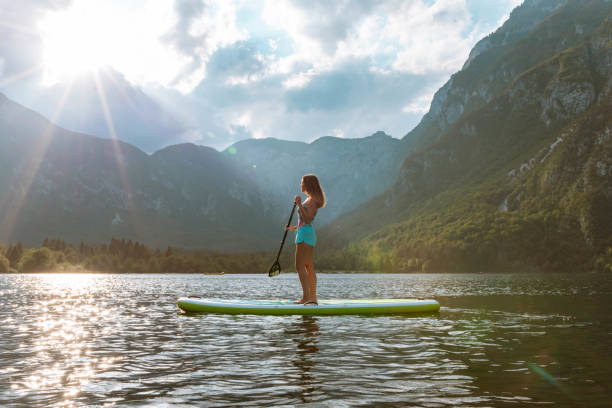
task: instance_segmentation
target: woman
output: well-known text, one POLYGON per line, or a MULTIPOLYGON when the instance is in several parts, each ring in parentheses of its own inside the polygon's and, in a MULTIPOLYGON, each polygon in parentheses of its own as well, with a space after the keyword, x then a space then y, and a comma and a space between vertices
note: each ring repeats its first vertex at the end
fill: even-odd
POLYGON ((295 195, 295 202, 298 207, 298 225, 286 227, 290 230, 297 231, 296 240, 295 266, 299 277, 303 292, 302 298, 292 303, 296 304, 313 305, 317 305, 316 286, 316 276, 313 263, 313 251, 316 244, 316 235, 312 223, 316 214, 318 209, 326 205, 326 201, 324 193, 316 176, 311 174, 303 176, 301 183, 301 191, 307 195, 306 199, 303 204, 299 195, 295 195))

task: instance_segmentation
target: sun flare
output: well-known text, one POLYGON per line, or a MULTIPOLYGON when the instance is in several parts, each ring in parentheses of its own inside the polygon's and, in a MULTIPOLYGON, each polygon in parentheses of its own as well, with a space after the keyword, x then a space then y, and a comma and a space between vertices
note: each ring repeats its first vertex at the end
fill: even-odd
POLYGON ((113 64, 113 51, 114 41, 113 34, 101 19, 94 16, 92 10, 76 6, 66 11, 50 13, 40 24, 43 42, 44 83, 49 84, 65 80, 71 80, 82 74, 94 71, 104 66, 113 64))
POLYGON ((81 75, 94 72, 101 68, 111 67, 120 72, 133 83, 155 82, 165 84, 173 80, 181 65, 177 52, 162 41, 163 35, 169 31, 176 19, 172 10, 173 3, 169 1, 150 0, 129 4, 119 1, 78 0, 73 2, 68 8, 49 12, 37 23, 42 42, 43 84, 50 85, 60 82, 68 82, 81 75))

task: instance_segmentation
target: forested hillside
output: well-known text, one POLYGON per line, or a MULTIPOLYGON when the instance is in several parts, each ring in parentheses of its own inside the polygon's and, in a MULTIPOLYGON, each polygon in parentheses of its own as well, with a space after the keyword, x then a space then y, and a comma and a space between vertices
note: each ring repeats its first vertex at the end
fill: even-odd
MULTIPOLYGON (((612 270, 612 45, 612 2, 590 0, 561 2, 527 1, 521 8, 545 7, 549 14, 512 45, 492 41, 491 49, 472 59, 454 79, 446 93, 455 97, 461 92, 478 98, 452 121, 448 121, 435 132, 431 131, 432 115, 423 119, 430 125, 429 135, 418 129, 416 148, 405 161, 393 188, 339 219, 323 231, 323 239, 333 242, 324 255, 325 263, 366 268, 412 271, 547 271, 612 270), (490 84, 484 83, 479 63, 492 67, 490 84), (477 87, 485 97, 477 97, 477 87)), ((499 31, 491 36, 493 40, 517 22, 512 20, 522 16, 520 7, 499 31)), ((446 100, 447 108, 457 103, 446 100)))

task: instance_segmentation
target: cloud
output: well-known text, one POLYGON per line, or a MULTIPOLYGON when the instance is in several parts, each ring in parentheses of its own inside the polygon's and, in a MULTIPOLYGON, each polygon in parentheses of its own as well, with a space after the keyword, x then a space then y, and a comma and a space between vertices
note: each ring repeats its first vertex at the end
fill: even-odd
POLYGON ((278 61, 277 66, 272 72, 292 72, 292 77, 286 82, 287 86, 303 85, 319 73, 332 70, 348 58, 370 58, 373 67, 420 75, 432 73, 450 73, 459 68, 466 59, 471 47, 481 34, 473 24, 470 11, 465 0, 439 0, 431 3, 422 0, 404 1, 397 0, 377 1, 333 2, 325 1, 309 2, 285 0, 279 1, 268 0, 262 13, 263 19, 270 24, 282 28, 295 44, 296 52, 278 61), (300 70, 296 67, 300 63, 307 68, 300 70))
MULTIPOLYGON (((7 23, 0 24, 0 56, 4 61, 0 87, 5 88, 7 78, 11 78, 11 93, 18 96, 25 87, 23 80, 14 75, 41 64, 43 44, 37 23, 51 12, 82 8, 98 18, 101 24, 112 28, 116 35, 111 36, 124 50, 116 55, 116 69, 136 88, 140 87, 162 110, 178 120, 181 126, 173 126, 164 140, 165 130, 155 133, 150 142, 144 140, 144 134, 130 139, 148 148, 187 140, 221 149, 236 141, 251 137, 273 137, 307 141, 331 134, 353 137, 366 136, 380 129, 399 138, 413 128, 427 110, 433 94, 466 60, 471 47, 505 18, 518 0, 354 0, 350 1, 304 0, 262 0, 258 2, 239 0, 143 0, 136 3, 113 0, 102 2, 93 0, 39 1, 1 3, 0 14, 7 23)), ((154 111, 150 102, 143 103, 146 111, 154 111)), ((30 80, 31 95, 36 95, 36 89, 30 80)), ((126 125, 122 135, 134 130, 126 125)))
POLYGON ((424 82, 422 77, 395 72, 382 72, 369 69, 369 61, 360 58, 345 61, 342 65, 331 71, 319 74, 304 87, 286 90, 286 105, 288 110, 326 110, 330 111, 360 106, 376 106, 376 109, 393 109, 408 100, 414 92, 418 92, 422 89, 424 82))
POLYGON ((213 53, 208 60, 206 77, 191 95, 191 100, 198 101, 197 119, 208 129, 214 127, 215 140, 205 139, 210 145, 221 149, 242 138, 267 136, 296 140, 311 141, 321 136, 333 134, 348 137, 362 137, 381 129, 399 138, 414 127, 429 107, 433 94, 447 80, 450 73, 460 69, 475 41, 494 28, 495 22, 506 9, 499 7, 495 13, 474 18, 473 5, 461 0, 361 2, 299 2, 286 0, 265 3, 261 16, 272 38, 249 32, 249 40, 236 42, 213 53), (279 52, 278 44, 292 43, 291 52, 279 52))
MULTIPOLYGON (((364 137, 381 129, 398 138, 415 126, 422 115, 422 111, 406 112, 402 108, 417 102, 414 98, 430 90, 432 81, 442 83, 446 78, 442 76, 431 78, 418 77, 395 72, 383 73, 370 70, 367 60, 353 59, 332 71, 318 75, 306 86, 287 90, 281 85, 286 75, 267 76, 258 81, 233 85, 223 81, 226 76, 222 70, 212 69, 207 73, 207 77, 189 97, 189 102, 183 99, 188 96, 177 96, 176 107, 193 106, 188 112, 183 108, 183 114, 190 117, 189 122, 202 129, 202 135, 210 131, 217 136, 213 139, 204 137, 205 144, 222 150, 234 142, 253 137, 274 137, 283 139, 309 141, 325 135, 342 135, 346 137, 364 137)), ((209 67, 224 66, 218 59, 234 53, 220 51, 211 57, 209 67)), ((258 50, 245 47, 241 52, 249 49, 255 54, 258 50)))
POLYGON ((402 111, 406 113, 419 114, 423 114, 427 113, 431 104, 432 98, 432 94, 430 89, 427 89, 425 93, 420 96, 418 96, 409 101, 409 103, 402 108, 402 111))
POLYGON ((212 75, 219 80, 235 85, 244 84, 261 79, 262 75, 267 69, 261 43, 251 40, 241 41, 220 49, 211 56, 207 66, 207 74, 212 75))
POLYGON ((49 75, 49 66, 45 67, 45 63, 51 61, 55 63, 51 71, 53 78, 46 83, 52 84, 61 79, 62 70, 69 65, 66 61, 79 61, 79 54, 94 48, 103 62, 122 73, 134 84, 155 83, 189 94, 204 78, 208 59, 216 50, 248 38, 248 32, 236 26, 236 6, 231 0, 145 0, 135 3, 113 0, 102 2, 94 0, 36 0, 25 2, 0 2, 0 56, 6 59, 4 76, 17 75, 30 70, 39 80, 44 69, 49 75))
POLYGON ((461 0, 439 0, 430 6, 420 1, 402 3, 394 13, 387 7, 388 17, 382 37, 388 39, 395 35, 398 50, 396 58, 392 65, 393 69, 414 74, 443 73, 450 73, 458 69, 463 63, 469 54, 470 49, 476 39, 474 33, 470 32, 472 23, 470 14, 465 2, 461 0))
POLYGON ((307 49, 317 48, 319 52, 332 57, 338 50, 338 45, 348 37, 377 6, 377 2, 359 0, 355 1, 299 0, 287 0, 281 1, 267 0, 263 13, 264 18, 270 23, 287 31, 296 43, 307 49))
POLYGON ((206 64, 213 53, 219 49, 248 38, 247 31, 238 29, 236 22, 236 8, 233 2, 225 0, 211 1, 205 3, 201 0, 175 0, 175 11, 178 18, 175 25, 162 37, 162 41, 173 47, 185 62, 169 85, 185 93, 191 92, 204 78, 206 73, 206 64))

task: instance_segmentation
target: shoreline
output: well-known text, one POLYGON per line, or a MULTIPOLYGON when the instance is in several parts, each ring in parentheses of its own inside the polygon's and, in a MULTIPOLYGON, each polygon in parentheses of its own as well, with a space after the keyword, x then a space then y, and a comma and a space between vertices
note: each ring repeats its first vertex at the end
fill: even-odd
MULTIPOLYGON (((523 275, 536 274, 564 274, 573 275, 596 274, 606 275, 606 272, 598 271, 594 270, 590 271, 570 272, 530 271, 498 271, 484 272, 480 271, 474 272, 389 272, 375 271, 324 270, 315 272, 318 274, 352 274, 357 275, 362 274, 385 275, 441 275, 445 274, 454 275, 463 275, 467 274, 474 275, 506 275, 519 274, 523 275)), ((102 275, 106 274, 111 275, 191 275, 214 276, 239 275, 267 275, 267 272, 235 272, 213 273, 187 272, 116 272, 85 270, 52 270, 50 271, 34 271, 26 272, 12 271, 0 273, 0 276, 7 275, 34 275, 57 274, 81 274, 102 275)), ((288 274, 296 274, 295 270, 288 272, 282 272, 281 275, 288 274)))

